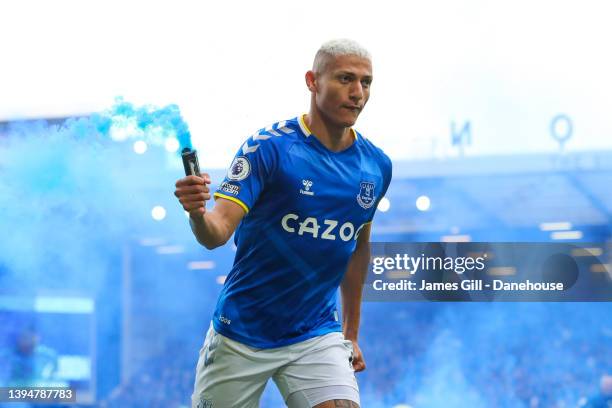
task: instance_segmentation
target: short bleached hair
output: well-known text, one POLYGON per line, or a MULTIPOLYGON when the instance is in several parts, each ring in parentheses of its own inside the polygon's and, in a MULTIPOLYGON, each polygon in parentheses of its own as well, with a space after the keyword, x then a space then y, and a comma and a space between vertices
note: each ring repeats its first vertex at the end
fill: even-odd
POLYGON ((331 57, 335 57, 347 55, 354 55, 371 61, 371 55, 368 50, 355 41, 350 39, 334 39, 321 45, 315 56, 312 70, 316 73, 320 73, 324 72, 331 57))

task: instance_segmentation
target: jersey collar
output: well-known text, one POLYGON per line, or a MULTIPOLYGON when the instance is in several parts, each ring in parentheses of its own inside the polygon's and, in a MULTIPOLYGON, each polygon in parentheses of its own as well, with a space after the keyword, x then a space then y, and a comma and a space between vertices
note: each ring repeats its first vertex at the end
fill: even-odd
MULTIPOLYGON (((310 137, 312 134, 311 130, 308 127, 305 121, 305 118, 306 114, 302 114, 298 116, 298 123, 303 133, 306 137, 310 137)), ((357 141, 357 134, 355 130, 351 127, 350 129, 355 141, 357 141)))

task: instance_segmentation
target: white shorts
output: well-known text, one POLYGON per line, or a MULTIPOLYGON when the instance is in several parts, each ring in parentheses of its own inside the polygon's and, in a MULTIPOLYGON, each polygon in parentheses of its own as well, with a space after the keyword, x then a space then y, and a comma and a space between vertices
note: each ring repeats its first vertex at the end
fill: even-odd
POLYGON ((192 408, 258 408, 260 398, 268 380, 272 377, 284 399, 291 407, 308 408, 329 400, 342 399, 353 401, 359 405, 359 391, 352 364, 353 349, 352 342, 344 339, 343 333, 335 332, 283 347, 268 349, 254 348, 228 338, 216 332, 211 324, 198 360, 194 390, 192 397, 192 408))

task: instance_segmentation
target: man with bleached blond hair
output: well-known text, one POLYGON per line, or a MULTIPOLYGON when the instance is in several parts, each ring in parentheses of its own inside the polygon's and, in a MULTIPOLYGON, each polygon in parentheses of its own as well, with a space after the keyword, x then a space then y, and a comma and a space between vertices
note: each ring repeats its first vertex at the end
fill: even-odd
POLYGON ((198 360, 192 404, 194 408, 256 408, 267 381, 272 377, 289 408, 360 407, 359 392, 354 372, 365 369, 365 362, 358 344, 362 290, 370 255, 370 227, 378 203, 384 195, 391 180, 391 162, 386 155, 352 127, 368 101, 373 78, 371 56, 362 46, 352 40, 335 40, 323 44, 316 54, 312 68, 304 75, 311 97, 309 113, 262 128, 241 145, 224 179, 214 193, 215 203, 211 211, 205 208, 210 197, 210 175, 188 176, 177 181, 175 194, 189 215, 193 232, 198 241, 209 250, 222 245, 233 235, 237 249, 234 264, 226 279, 198 360), (337 287, 342 295, 342 319, 337 310, 337 287))

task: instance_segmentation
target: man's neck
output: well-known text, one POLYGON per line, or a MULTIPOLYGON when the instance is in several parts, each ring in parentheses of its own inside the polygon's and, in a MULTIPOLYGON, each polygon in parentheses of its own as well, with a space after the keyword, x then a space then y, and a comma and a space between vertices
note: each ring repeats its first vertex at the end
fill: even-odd
POLYGON ((312 109, 304 118, 306 124, 312 133, 325 147, 334 152, 338 152, 346 149, 354 143, 353 131, 348 127, 339 127, 332 124, 327 121, 315 110, 312 109))

